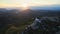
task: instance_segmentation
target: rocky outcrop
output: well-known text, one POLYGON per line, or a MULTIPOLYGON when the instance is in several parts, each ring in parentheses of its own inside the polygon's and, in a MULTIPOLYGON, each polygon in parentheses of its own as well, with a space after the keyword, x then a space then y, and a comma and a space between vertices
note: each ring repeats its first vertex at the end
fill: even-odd
MULTIPOLYGON (((22 34, 56 34, 57 31, 57 34, 60 30, 60 21, 59 23, 60 19, 59 21, 60 18, 58 17, 40 17, 42 18, 36 17, 38 18, 35 18, 34 22, 30 25, 27 26, 29 27, 26 27, 24 31, 23 30, 22 34)), ((59 34, 60 34, 60 33, 59 32, 59 34)))

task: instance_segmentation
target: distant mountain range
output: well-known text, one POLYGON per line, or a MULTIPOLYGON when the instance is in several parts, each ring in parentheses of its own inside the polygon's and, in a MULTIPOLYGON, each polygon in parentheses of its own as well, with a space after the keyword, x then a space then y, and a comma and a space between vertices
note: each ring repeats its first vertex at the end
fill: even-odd
MULTIPOLYGON (((33 10, 60 10, 60 5, 50 5, 46 6, 31 6, 30 9, 33 10)), ((11 8, 6 8, 7 10, 11 10, 16 9, 17 10, 21 10, 21 8, 19 7, 13 7, 15 8, 9 7, 11 8)))
POLYGON ((43 6, 31 7, 32 10, 60 10, 60 5, 52 5, 48 6, 43 6))

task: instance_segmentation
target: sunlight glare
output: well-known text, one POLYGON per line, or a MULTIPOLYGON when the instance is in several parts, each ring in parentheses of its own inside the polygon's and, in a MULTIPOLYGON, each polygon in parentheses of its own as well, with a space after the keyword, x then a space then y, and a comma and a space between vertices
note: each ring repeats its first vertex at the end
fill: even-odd
POLYGON ((22 10, 26 10, 30 8, 27 7, 29 7, 27 3, 22 3, 21 6, 22 10))

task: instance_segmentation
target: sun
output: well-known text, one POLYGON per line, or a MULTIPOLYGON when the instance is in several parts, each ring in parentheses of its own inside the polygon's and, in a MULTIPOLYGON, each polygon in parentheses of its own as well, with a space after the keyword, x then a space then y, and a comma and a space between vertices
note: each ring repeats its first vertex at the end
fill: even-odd
POLYGON ((30 8, 29 7, 27 3, 22 3, 21 6, 22 10, 26 10, 30 8))
POLYGON ((22 7, 27 8, 28 6, 28 4, 27 3, 23 3, 22 6, 22 7))

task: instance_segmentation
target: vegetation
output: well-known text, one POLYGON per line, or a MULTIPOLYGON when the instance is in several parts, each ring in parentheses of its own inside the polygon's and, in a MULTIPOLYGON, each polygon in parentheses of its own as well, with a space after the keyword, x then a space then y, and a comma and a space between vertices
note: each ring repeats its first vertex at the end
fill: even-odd
MULTIPOLYGON (((40 17, 44 16, 42 17, 47 16, 54 16, 52 15, 56 16, 60 16, 56 14, 58 13, 53 11, 54 12, 50 11, 52 12, 44 12, 45 10, 43 12, 43 9, 40 13, 40 10, 33 11, 31 10, 32 11, 28 10, 27 12, 25 11, 27 13, 23 13, 17 10, 9 10, 1 9, 0 12, 0 34, 21 34, 22 32, 23 30, 24 32, 25 27, 26 27, 31 24, 33 23, 35 17, 40 16, 40 17), (49 13, 49 14, 48 15, 48 13, 49 13)), ((46 11, 47 11, 47 10, 46 9, 46 11)), ((59 14, 60 14, 60 13, 59 12, 59 14)))

